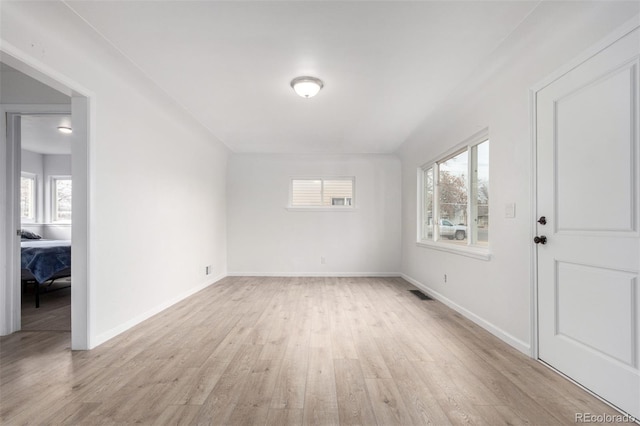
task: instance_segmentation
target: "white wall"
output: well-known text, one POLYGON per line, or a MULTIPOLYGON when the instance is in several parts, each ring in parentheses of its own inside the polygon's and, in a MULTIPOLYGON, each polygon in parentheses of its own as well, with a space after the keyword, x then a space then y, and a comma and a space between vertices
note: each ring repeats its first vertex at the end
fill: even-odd
POLYGON ((225 181, 228 149, 197 123, 85 24, 61 2, 2 2, 0 33, 3 48, 71 86, 78 87, 90 98, 90 206, 89 215, 90 237, 89 245, 90 269, 90 345, 95 346, 214 281, 217 277, 225 274, 227 261, 225 181), (213 275, 205 276, 205 265, 213 265, 213 275))
POLYGON ((43 168, 45 176, 53 176, 57 175, 64 176, 72 176, 71 163, 71 155, 63 154, 48 154, 43 157, 43 168))
POLYGON ((291 155, 252 155, 236 154, 231 157, 228 178, 228 232, 229 272, 233 274, 284 275, 338 275, 397 274, 400 263, 400 165, 398 157, 391 155, 313 156, 291 155), (288 211, 290 177, 356 176, 356 210, 349 212, 288 211), (326 263, 321 265, 321 257, 325 257, 326 263))
POLYGON ((35 174, 42 178, 44 166, 44 158, 43 154, 30 151, 22 149, 21 152, 21 167, 23 172, 27 172, 35 174))
POLYGON ((5 104, 70 104, 70 98, 64 94, 22 73, 12 69, 0 70, 0 92, 1 96, 0 103, 5 104))
POLYGON ((524 352, 529 351, 531 326, 530 315, 531 300, 532 206, 531 180, 532 166, 528 90, 558 68, 570 61, 637 13, 639 4, 610 2, 587 3, 583 2, 548 3, 543 2, 513 34, 520 42, 506 42, 466 85, 460 89, 448 107, 427 118, 419 130, 408 139, 399 152, 402 160, 403 246, 402 271, 407 277, 433 290, 453 306, 524 352), (437 157, 486 126, 490 130, 490 241, 492 257, 489 262, 416 246, 416 170, 422 164, 437 157), (506 203, 516 203, 516 218, 505 218, 506 203), (447 284, 443 279, 445 273, 448 277, 447 284))

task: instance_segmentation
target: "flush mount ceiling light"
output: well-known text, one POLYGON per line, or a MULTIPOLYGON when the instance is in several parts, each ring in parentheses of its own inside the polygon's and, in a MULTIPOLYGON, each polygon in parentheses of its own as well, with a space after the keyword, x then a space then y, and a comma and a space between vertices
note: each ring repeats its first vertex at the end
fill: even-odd
POLYGON ((315 96, 323 87, 323 81, 315 77, 307 76, 301 76, 294 78, 291 82, 291 86, 298 95, 305 98, 309 98, 315 96))
POLYGON ((57 129, 62 133, 68 134, 72 133, 72 128, 70 127, 62 126, 58 126, 57 129))

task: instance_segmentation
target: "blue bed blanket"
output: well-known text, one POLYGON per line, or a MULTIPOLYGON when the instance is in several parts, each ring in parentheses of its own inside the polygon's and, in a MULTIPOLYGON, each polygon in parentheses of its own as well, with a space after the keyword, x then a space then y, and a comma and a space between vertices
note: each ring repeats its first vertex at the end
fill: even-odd
POLYGON ((21 241, 21 268, 29 270, 39 283, 44 283, 57 273, 71 266, 71 240, 29 240, 27 241, 21 241))

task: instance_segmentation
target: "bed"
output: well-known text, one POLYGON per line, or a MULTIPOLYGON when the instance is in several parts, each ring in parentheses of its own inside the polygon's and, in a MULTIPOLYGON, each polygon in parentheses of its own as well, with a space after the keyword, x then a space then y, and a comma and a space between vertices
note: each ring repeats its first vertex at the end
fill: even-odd
MULTIPOLYGON (((21 240, 21 279, 23 287, 30 283, 34 283, 35 293, 35 303, 37 309, 40 304, 40 296, 41 286, 46 284, 49 288, 55 280, 71 276, 71 240, 21 240)), ((56 288, 57 289, 68 288, 68 286, 56 288)))

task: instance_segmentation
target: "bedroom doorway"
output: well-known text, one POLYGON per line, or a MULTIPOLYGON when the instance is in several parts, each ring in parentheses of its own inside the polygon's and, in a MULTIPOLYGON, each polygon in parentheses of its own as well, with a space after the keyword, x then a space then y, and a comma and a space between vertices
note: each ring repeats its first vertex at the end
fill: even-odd
MULTIPOLYGON (((89 125, 88 98, 3 51, 0 66, 3 89, 0 101, 2 145, 0 160, 7 172, 2 174, 0 200, 5 207, 0 212, 3 225, 0 235, 5 242, 0 249, 0 254, 7 264, 0 285, 2 312, 0 319, 0 335, 6 335, 22 329, 23 325, 50 330, 71 329, 71 349, 89 349, 88 256, 88 161, 89 125), (48 308, 37 312, 45 306, 41 297, 41 307, 36 309, 32 283, 32 293, 25 295, 25 302, 34 303, 26 317, 22 316, 21 238, 23 227, 49 240, 67 239, 72 247, 70 272, 73 277, 73 286, 59 292, 60 297, 50 298, 48 308), (68 153, 39 152, 32 146, 26 151, 32 165, 42 163, 41 175, 22 169, 23 145, 34 141, 24 139, 52 124, 55 120, 67 120, 55 125, 55 131, 60 133, 59 126, 73 129, 69 136, 68 153), (61 310, 55 319, 49 315, 49 320, 33 317, 55 306, 61 310), (33 202, 20 194, 31 185, 35 187, 33 202)), ((63 272, 57 287, 63 287, 70 282, 63 272)))
POLYGON ((20 255, 21 331, 46 331, 71 332, 71 258, 72 195, 73 179, 71 165, 71 111, 70 98, 60 96, 61 100, 68 100, 68 104, 62 104, 58 107, 51 106, 45 109, 66 109, 60 112, 8 114, 8 119, 20 126, 14 145, 20 154, 20 169, 19 194, 21 230, 20 255))

